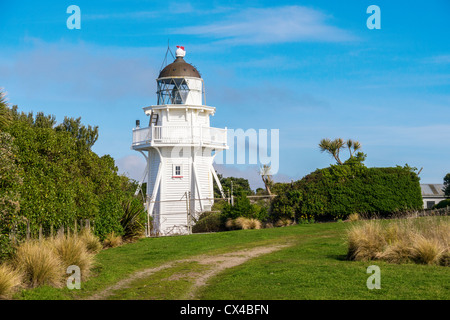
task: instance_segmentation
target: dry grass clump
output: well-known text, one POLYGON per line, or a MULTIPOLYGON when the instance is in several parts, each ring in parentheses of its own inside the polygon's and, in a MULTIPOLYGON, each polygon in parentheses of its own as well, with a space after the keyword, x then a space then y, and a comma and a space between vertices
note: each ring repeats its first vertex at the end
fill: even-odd
POLYGON ((110 232, 105 238, 103 242, 103 246, 106 248, 113 248, 119 246, 123 243, 122 237, 120 235, 116 235, 114 232, 110 232))
POLYGON ((244 230, 251 229, 261 229, 261 223, 258 219, 240 217, 234 220, 237 227, 244 230))
POLYGON ((380 223, 374 220, 370 220, 360 225, 354 225, 348 232, 348 258, 352 260, 365 261, 375 259, 377 256, 383 249, 386 244, 386 241, 382 233, 382 229, 380 223))
POLYGON ((354 222, 360 220, 360 217, 358 213, 353 213, 348 216, 348 221, 350 222, 354 222))
POLYGON ((98 237, 94 235, 90 229, 88 228, 84 228, 80 233, 78 237, 85 245, 88 252, 91 253, 95 254, 99 252, 100 252, 103 247, 103 246, 98 237))
POLYGON ((450 254, 450 220, 445 217, 428 217, 426 218, 420 218, 400 219, 391 221, 371 220, 355 224, 349 229, 347 234, 348 248, 348 258, 352 260, 366 261, 378 259, 393 263, 400 263, 413 262, 423 264, 432 264, 436 265, 449 266, 450 254))
POLYGON ((2 264, 0 267, 0 298, 8 298, 22 283, 23 276, 21 272, 15 269, 11 266, 7 264, 2 264))
POLYGON ((88 277, 94 261, 94 254, 90 253, 87 249, 84 241, 80 237, 74 236, 64 236, 62 237, 57 237, 49 240, 49 245, 61 261, 64 268, 66 269, 72 265, 78 266, 80 268, 82 280, 88 277))
POLYGON ((411 251, 411 259, 417 263, 426 264, 439 264, 442 257, 446 250, 446 249, 437 239, 433 238, 427 238, 419 234, 414 237, 412 246, 411 251))
POLYGON ((259 220, 251 218, 239 217, 235 219, 228 219, 225 224, 226 228, 232 230, 239 230, 256 229, 260 229, 262 228, 262 224, 259 220))
POLYGON ((64 274, 64 270, 62 262, 58 256, 50 246, 47 240, 40 241, 34 240, 28 240, 18 246, 13 261, 14 266, 23 274, 25 283, 32 287, 43 285, 48 285, 58 287, 62 284, 62 275, 64 274))
POLYGON ((275 224, 276 227, 283 227, 290 226, 294 224, 292 220, 287 218, 282 218, 278 220, 275 224))

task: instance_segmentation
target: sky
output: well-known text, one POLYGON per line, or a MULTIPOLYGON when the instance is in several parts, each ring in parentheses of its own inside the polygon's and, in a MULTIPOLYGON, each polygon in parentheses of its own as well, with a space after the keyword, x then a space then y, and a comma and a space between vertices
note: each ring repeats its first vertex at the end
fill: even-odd
MULTIPOLYGON (((115 159, 120 171, 139 181, 144 169, 144 157, 130 148, 135 120, 148 121, 142 108, 156 103, 156 81, 169 45, 173 53, 179 44, 186 48, 185 60, 198 68, 205 82, 206 104, 217 109, 210 126, 233 129, 279 130, 279 169, 273 180, 283 182, 299 179, 318 168, 326 167, 335 162, 330 156, 319 151, 318 144, 323 137, 359 140, 367 157, 365 164, 370 167, 386 167, 407 164, 420 170, 421 183, 441 183, 445 174, 450 172, 450 23, 448 19, 450 4, 448 0, 411 1, 360 0, 338 1, 150 1, 140 0, 118 1, 8 1, 0 0, 0 85, 6 92, 10 105, 18 105, 20 111, 53 114, 59 123, 67 116, 81 118, 84 125, 99 126, 99 139, 92 149, 99 155, 109 154, 115 159), (66 10, 71 4, 80 7, 80 29, 69 29, 66 24, 72 13, 66 10), (380 7, 380 29, 368 29, 367 22, 373 12, 366 13, 370 4, 380 7)), ((254 189, 263 185, 258 173, 259 164, 217 164, 216 168, 221 174, 247 178, 254 189)))

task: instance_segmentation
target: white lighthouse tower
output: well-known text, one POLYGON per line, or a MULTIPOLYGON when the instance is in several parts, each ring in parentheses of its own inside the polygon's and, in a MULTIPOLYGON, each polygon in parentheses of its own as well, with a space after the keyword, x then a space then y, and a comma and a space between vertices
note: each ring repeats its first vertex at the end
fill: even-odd
POLYGON ((145 113, 149 118, 149 126, 141 129, 138 123, 133 132, 133 138, 132 149, 140 152, 145 156, 147 163, 145 175, 147 181, 146 196, 146 205, 148 216, 152 218, 152 227, 151 234, 156 235, 186 234, 190 232, 193 223, 200 213, 211 209, 214 202, 213 179, 217 183, 223 197, 223 191, 213 167, 213 160, 217 153, 227 148, 227 130, 210 127, 210 116, 215 114, 215 107, 205 106, 205 97, 204 82, 196 68, 184 61, 185 52, 184 47, 177 47, 175 61, 164 68, 160 73, 157 79, 157 104, 143 108, 145 113))

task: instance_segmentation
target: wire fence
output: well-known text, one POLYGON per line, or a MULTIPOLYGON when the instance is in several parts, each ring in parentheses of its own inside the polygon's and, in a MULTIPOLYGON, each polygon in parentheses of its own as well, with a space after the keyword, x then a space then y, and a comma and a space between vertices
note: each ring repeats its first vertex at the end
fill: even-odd
POLYGON ((22 217, 21 221, 15 224, 10 233, 9 236, 13 243, 17 243, 21 239, 31 240, 32 239, 37 239, 41 240, 47 237, 59 236, 64 235, 76 234, 80 231, 85 228, 90 228, 93 232, 95 229, 95 225, 94 220, 88 219, 83 219, 75 220, 71 223, 61 224, 57 226, 53 225, 49 226, 45 224, 32 224, 26 217, 22 217))
MULTIPOLYGON (((165 235, 177 234, 182 233, 192 234, 192 226, 199 220, 200 216, 203 212, 211 212, 212 208, 207 206, 210 210, 205 210, 204 202, 212 202, 215 204, 226 203, 230 205, 234 205, 234 196, 222 197, 218 198, 214 197, 208 197, 198 198, 192 197, 191 191, 187 191, 181 198, 177 199, 151 200, 147 197, 145 203, 146 211, 154 218, 160 219, 172 216, 179 216, 185 213, 181 210, 167 211, 155 215, 151 212, 156 204, 173 203, 182 202, 186 204, 185 210, 186 218, 186 224, 178 225, 172 227, 172 231, 165 232, 165 235), (200 206, 200 210, 196 209, 200 206), (187 232, 183 232, 184 229, 187 232)), ((159 236, 158 226, 156 226, 156 230, 154 230, 154 224, 161 224, 161 220, 155 221, 151 221, 148 218, 145 228, 147 237, 159 236)), ((247 198, 252 202, 263 200, 270 200, 277 195, 248 195, 247 198)))

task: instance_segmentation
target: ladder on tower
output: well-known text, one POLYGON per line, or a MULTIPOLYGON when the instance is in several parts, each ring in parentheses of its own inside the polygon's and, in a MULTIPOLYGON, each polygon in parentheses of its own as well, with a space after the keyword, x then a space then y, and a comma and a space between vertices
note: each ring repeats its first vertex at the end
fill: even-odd
POLYGON ((154 112, 152 112, 151 115, 149 122, 149 127, 153 124, 155 126, 157 125, 159 117, 159 114, 158 114, 154 112))

